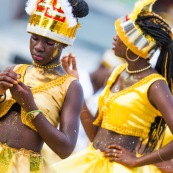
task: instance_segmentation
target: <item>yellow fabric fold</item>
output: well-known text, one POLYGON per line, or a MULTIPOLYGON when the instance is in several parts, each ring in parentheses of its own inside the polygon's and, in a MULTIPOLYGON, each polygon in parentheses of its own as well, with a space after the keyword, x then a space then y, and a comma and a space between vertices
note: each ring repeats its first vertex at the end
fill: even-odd
POLYGON ((82 151, 73 155, 72 156, 53 165, 52 166, 53 169, 58 173, 161 173, 159 172, 151 172, 153 171, 157 171, 157 169, 155 166, 132 168, 128 168, 118 163, 114 162, 110 162, 109 159, 104 157, 104 153, 99 150, 94 149, 92 145, 92 143, 89 147, 82 151))

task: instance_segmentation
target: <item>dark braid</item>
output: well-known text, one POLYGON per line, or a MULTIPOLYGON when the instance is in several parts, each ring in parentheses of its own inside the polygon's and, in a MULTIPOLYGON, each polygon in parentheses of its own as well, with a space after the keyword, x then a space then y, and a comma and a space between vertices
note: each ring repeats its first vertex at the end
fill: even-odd
POLYGON ((155 119, 155 121, 151 124, 150 131, 148 135, 148 141, 145 147, 144 152, 145 153, 152 152, 155 148, 161 136, 164 131, 166 126, 165 122, 163 118, 159 116, 158 115, 155 119))
POLYGON ((73 13, 75 17, 80 18, 87 16, 89 12, 89 8, 87 3, 83 0, 68 0, 70 4, 71 4, 73 9, 72 12, 73 13))
MULTIPOLYGON (((146 37, 148 36, 156 42, 161 51, 157 61, 155 69, 156 69, 158 73, 165 77, 168 83, 168 85, 172 93, 172 89, 173 69, 173 45, 171 28, 169 26, 162 18, 162 17, 152 12, 150 13, 141 13, 138 17, 135 23, 141 30, 146 37)), ((145 148, 144 152, 150 152, 154 150, 158 142, 158 141, 166 127, 164 119, 162 117, 156 116, 155 121, 151 124, 150 131, 148 135, 148 141, 145 148)))

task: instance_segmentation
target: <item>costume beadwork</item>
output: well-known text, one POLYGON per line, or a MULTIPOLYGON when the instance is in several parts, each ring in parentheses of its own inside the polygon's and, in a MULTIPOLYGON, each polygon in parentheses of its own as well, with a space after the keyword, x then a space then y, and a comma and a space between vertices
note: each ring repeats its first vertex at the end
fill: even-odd
POLYGON ((110 89, 113 83, 121 72, 125 69, 126 65, 127 64, 123 64, 115 69, 109 79, 106 86, 101 95, 99 99, 99 114, 97 118, 94 123, 95 125, 99 125, 104 128, 108 129, 117 133, 145 138, 147 137, 149 132, 151 123, 154 122, 155 116, 161 116, 161 113, 157 109, 153 107, 149 101, 147 96, 148 90, 152 83, 158 80, 165 80, 161 75, 157 74, 152 74, 142 79, 138 82, 131 86, 123 90, 116 93, 111 93, 110 89))
MULTIPOLYGON (((71 82, 76 79, 68 74, 46 83, 33 80, 33 76, 29 76, 27 80, 25 80, 25 72, 27 68, 30 65, 18 65, 14 70, 19 74, 21 75, 21 81, 25 83, 25 84, 29 84, 31 88, 31 90, 34 96, 34 99, 37 105, 39 110, 41 110, 50 123, 54 126, 57 127, 59 120, 59 115, 67 90, 71 82), (31 81, 35 81, 35 84, 30 82, 31 81), (37 85, 38 86, 33 86, 33 85, 37 85), (57 93, 56 95, 53 93, 57 93)), ((15 102, 15 101, 12 97, 11 99, 11 94, 9 90, 7 90, 6 95, 7 93, 7 97, 5 102, 1 103, 0 108, 0 117, 1 117, 6 114, 11 107, 15 102)), ((30 120, 26 117, 26 113, 24 109, 22 107, 21 110, 21 116, 23 124, 24 124, 36 131, 36 129, 30 120)), ((30 74, 32 73, 27 73, 30 74)))

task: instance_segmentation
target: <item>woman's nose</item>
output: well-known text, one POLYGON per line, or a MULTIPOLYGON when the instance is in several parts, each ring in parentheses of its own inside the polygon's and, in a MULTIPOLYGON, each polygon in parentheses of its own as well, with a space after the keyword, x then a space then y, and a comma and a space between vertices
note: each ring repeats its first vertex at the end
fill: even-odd
POLYGON ((45 49, 45 45, 42 41, 38 41, 35 47, 36 50, 39 51, 44 51, 45 49))
POLYGON ((113 38, 114 41, 117 41, 117 37, 116 34, 113 38))

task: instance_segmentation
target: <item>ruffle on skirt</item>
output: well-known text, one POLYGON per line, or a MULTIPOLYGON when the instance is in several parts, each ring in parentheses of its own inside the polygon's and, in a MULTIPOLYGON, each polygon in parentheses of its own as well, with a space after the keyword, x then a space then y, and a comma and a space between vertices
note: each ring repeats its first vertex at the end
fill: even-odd
MULTIPOLYGON (((53 165, 52 166, 56 173, 102 173, 100 172, 107 173, 156 173, 156 172, 152 172, 154 171, 156 167, 154 166, 147 167, 149 166, 143 167, 133 168, 133 169, 126 167, 118 163, 114 162, 110 162, 109 159, 104 157, 104 153, 99 150, 94 149, 91 144, 88 148, 80 152, 73 155, 68 158, 57 163, 53 165)), ((157 172, 158 173, 161 173, 159 172, 161 171, 157 172)))
POLYGON ((43 162, 44 162, 40 154, 37 153, 30 150, 22 149, 24 148, 17 150, 19 149, 12 148, 5 144, 0 143, 0 173, 51 173, 54 171, 46 171, 51 168, 46 167, 46 170, 43 167, 43 162))

